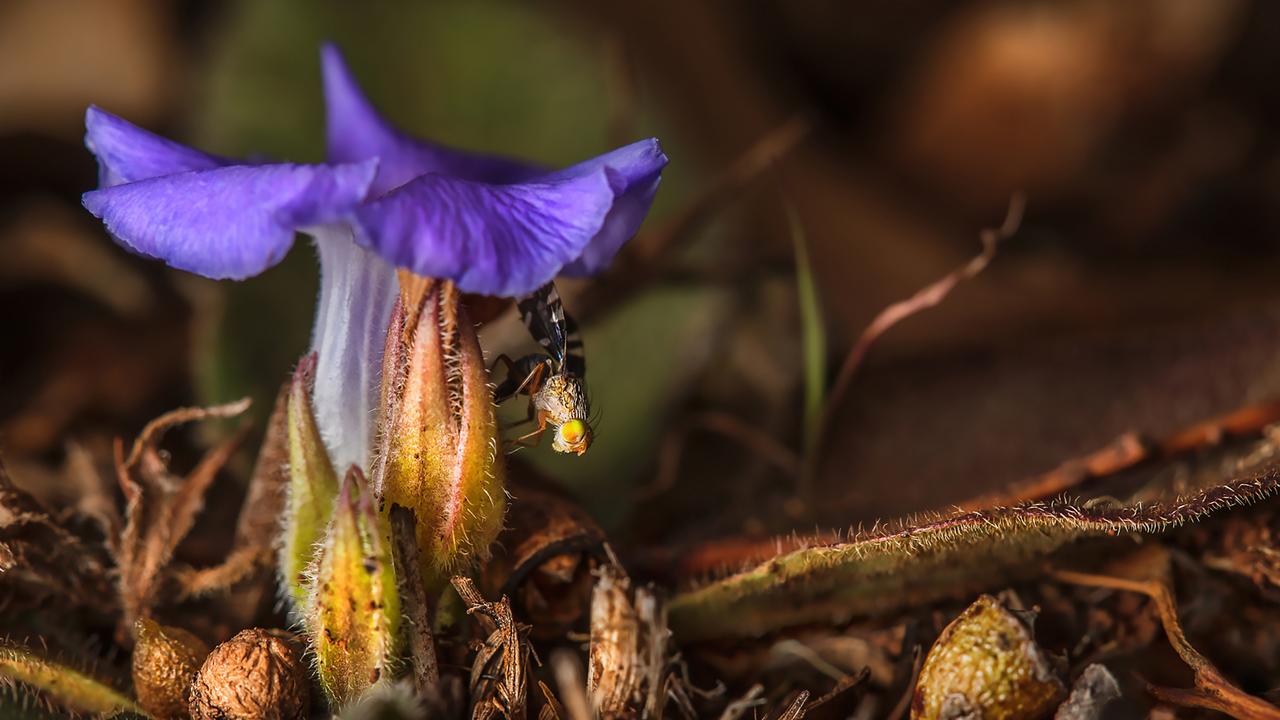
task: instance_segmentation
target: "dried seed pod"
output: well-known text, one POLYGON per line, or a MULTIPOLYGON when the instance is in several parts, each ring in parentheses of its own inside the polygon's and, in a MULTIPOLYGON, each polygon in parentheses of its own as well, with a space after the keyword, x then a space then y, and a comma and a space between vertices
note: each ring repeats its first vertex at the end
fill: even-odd
POLYGON ((187 692, 209 651, 208 645, 191 633, 181 628, 162 626, 148 618, 141 618, 135 625, 136 643, 132 658, 132 677, 138 702, 150 715, 161 720, 188 717, 187 692))
POLYGON ((1030 626, 992 597, 984 594, 945 628, 931 649, 922 669, 912 704, 912 718, 923 720, 958 720, 962 718, 982 718, 986 720, 1013 720, 1037 718, 1047 713, 1065 695, 1065 689, 1046 656, 1035 643, 1030 626))
POLYGON ((630 581, 620 569, 609 563, 601 568, 592 598, 590 628, 591 633, 587 685, 592 707, 598 716, 607 718, 622 717, 639 702, 644 675, 641 668, 640 645, 640 622, 630 596, 630 581))
POLYGON ((190 689, 189 708, 193 720, 301 720, 307 717, 309 704, 309 678, 298 653, 288 642, 268 630, 249 628, 214 649, 205 660, 190 689))

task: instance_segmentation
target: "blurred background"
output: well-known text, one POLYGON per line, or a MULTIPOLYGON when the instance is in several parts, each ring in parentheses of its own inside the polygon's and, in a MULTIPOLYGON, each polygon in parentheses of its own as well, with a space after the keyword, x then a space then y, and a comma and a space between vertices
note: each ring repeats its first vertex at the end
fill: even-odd
MULTIPOLYGON (((607 275, 561 288, 585 327, 593 404, 603 415, 596 444, 584 458, 553 456, 547 447, 515 455, 513 476, 557 483, 580 499, 621 544, 681 546, 705 539, 854 524, 942 507, 1051 469, 1128 431, 1158 435, 1242 405, 1275 397, 1280 389, 1280 285, 1275 281, 1280 237, 1280 5, 1242 0, 1051 0, 1020 2, 761 0, 322 2, 303 0, 203 2, 5 0, 0 12, 0 449, 18 476, 57 472, 72 438, 105 464, 114 436, 133 437, 147 420, 175 406, 253 396, 260 419, 307 342, 317 285, 314 252, 299 242, 284 264, 247 283, 213 283, 132 256, 111 241, 78 200, 96 181, 95 163, 82 144, 84 110, 91 102, 162 134, 219 154, 318 160, 324 155, 317 47, 328 38, 340 44, 375 103, 403 129, 450 144, 565 165, 640 137, 658 136, 671 159, 653 215, 607 275), (999 223, 1015 190, 1028 196, 1026 220, 987 270, 940 305, 893 328, 876 344, 835 415, 811 496, 799 500, 792 457, 801 446, 803 365, 790 209, 807 237, 833 369, 876 312, 959 266, 979 250, 978 231, 999 223)), ((532 348, 509 308, 481 334, 489 353, 532 348)), ((230 522, 238 506, 236 489, 226 486, 202 523, 230 522)))

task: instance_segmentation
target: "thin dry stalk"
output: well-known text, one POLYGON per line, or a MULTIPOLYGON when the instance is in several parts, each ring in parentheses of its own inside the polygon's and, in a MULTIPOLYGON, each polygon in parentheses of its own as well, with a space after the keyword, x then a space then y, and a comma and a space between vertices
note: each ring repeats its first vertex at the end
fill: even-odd
MULTIPOLYGON (((908 299, 887 306, 874 318, 851 348, 826 399, 817 428, 817 438, 812 446, 816 455, 821 451, 826 433, 868 351, 883 334, 901 321, 922 311, 939 305, 957 286, 981 273, 993 259, 999 244, 1014 235, 1020 226, 1025 208, 1025 196, 1019 193, 1011 198, 1005 218, 1000 227, 984 229, 980 234, 983 250, 963 265, 918 291, 908 299)), ((817 457, 809 457, 808 475, 816 474, 817 457)))
POLYGON ((799 720, 804 717, 807 711, 806 704, 810 695, 808 691, 801 691, 792 702, 788 708, 778 717, 778 720, 799 720))
POLYGON ((570 720, 590 720, 594 717, 591 712, 580 662, 576 654, 569 650, 562 648, 553 651, 550 657, 551 667, 562 697, 564 698, 564 707, 570 720))
POLYGON ((416 520, 413 511, 394 503, 389 513, 395 554, 396 572, 412 665, 414 686, 421 698, 436 698, 440 696, 440 678, 428 603, 421 576, 419 550, 416 540, 416 520))

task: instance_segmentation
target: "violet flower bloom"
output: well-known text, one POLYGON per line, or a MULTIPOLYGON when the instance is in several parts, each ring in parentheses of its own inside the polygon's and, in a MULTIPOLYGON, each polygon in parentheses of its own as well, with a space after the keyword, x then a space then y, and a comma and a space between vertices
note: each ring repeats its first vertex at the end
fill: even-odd
POLYGON ((453 282, 464 292, 506 296, 525 295, 559 274, 590 275, 603 269, 646 216, 667 160, 655 139, 641 141, 556 172, 511 159, 456 150, 404 135, 379 116, 355 82, 337 49, 328 45, 322 50, 329 162, 324 164, 265 164, 217 157, 164 139, 93 106, 88 110, 86 144, 100 161, 100 189, 84 194, 84 206, 103 221, 119 242, 134 251, 208 278, 243 279, 257 274, 282 260, 298 231, 314 237, 321 263, 321 290, 311 345, 318 355, 315 382, 316 417, 337 468, 368 464, 385 331, 397 289, 394 267, 453 282))

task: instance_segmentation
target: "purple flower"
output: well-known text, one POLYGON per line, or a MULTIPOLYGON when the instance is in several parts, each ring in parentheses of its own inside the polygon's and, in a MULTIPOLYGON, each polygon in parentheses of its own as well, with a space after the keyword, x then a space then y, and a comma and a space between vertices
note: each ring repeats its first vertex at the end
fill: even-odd
POLYGON ((100 188, 83 195, 84 206, 105 223, 115 238, 131 250, 205 277, 239 279, 253 276, 280 262, 299 231, 314 237, 321 262, 321 290, 312 345, 318 356, 315 387, 317 418, 337 467, 367 463, 385 329, 397 288, 393 267, 455 282, 462 291, 515 297, 532 291, 558 274, 588 275, 602 270, 646 216, 667 160, 655 139, 641 141, 556 172, 507 158, 460 151, 407 136, 379 116, 355 82, 337 49, 327 45, 322 52, 328 124, 328 164, 253 163, 214 156, 164 139, 92 106, 86 114, 86 143, 100 164, 100 188))

